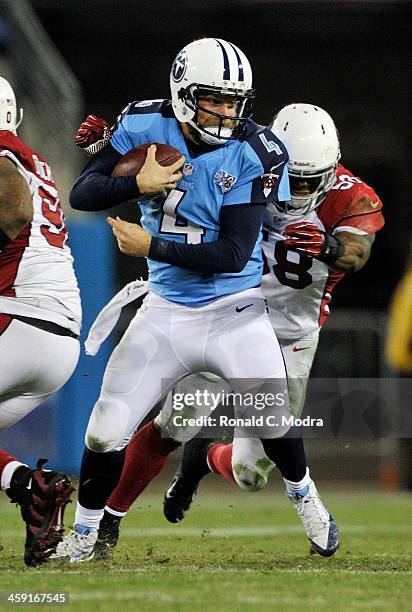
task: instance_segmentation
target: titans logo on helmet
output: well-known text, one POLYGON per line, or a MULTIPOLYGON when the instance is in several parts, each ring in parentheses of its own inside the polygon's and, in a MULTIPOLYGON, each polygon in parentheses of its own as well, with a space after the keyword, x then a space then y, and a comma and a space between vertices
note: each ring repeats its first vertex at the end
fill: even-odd
POLYGON ((187 66, 187 55, 185 50, 182 50, 177 56, 174 62, 172 69, 172 77, 175 82, 180 82, 183 78, 186 72, 187 66))

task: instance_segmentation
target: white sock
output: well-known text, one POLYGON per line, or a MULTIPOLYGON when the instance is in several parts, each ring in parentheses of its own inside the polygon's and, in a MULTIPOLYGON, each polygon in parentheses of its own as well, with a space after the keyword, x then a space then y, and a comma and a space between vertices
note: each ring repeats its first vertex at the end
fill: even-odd
POLYGON ((100 521, 103 516, 104 510, 102 509, 88 509, 83 507, 77 502, 75 517, 75 524, 78 524, 87 527, 91 529, 98 530, 99 528, 100 521))
POLYGON ((11 481, 14 473, 17 468, 23 465, 27 467, 26 465, 18 461, 12 461, 7 463, 3 470, 1 474, 1 489, 5 491, 10 487, 11 481))
POLYGON ((107 506, 106 505, 104 510, 113 515, 117 517, 122 517, 126 516, 127 512, 122 512, 116 511, 107 506))
POLYGON ((309 469, 307 466, 306 471, 306 473, 302 480, 298 482, 296 482, 290 481, 285 478, 284 479, 288 492, 293 493, 299 492, 302 489, 308 486, 313 481, 310 477, 309 469))

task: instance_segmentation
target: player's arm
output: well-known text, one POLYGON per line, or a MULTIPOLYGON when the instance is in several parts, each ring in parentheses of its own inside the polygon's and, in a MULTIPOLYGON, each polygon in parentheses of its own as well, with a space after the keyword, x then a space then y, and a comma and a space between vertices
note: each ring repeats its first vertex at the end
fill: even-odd
POLYGON ((118 243, 119 248, 122 253, 138 257, 146 257, 195 271, 207 273, 236 273, 242 271, 250 258, 259 235, 265 208, 265 204, 241 204, 223 207, 221 212, 219 237, 216 241, 198 244, 186 244, 154 237, 142 229, 138 225, 126 222, 120 219, 108 219, 118 243))
POLYGON ((2 156, 0 159, 0 251, 19 235, 22 230, 33 218, 33 209, 32 196, 28 185, 26 181, 16 168, 15 164, 10 160, 2 156))
POLYGON ((182 175, 178 170, 183 164, 185 160, 183 156, 173 164, 165 167, 159 164, 155 159, 156 148, 153 144, 148 150, 145 162, 136 176, 126 176, 112 177, 111 172, 122 155, 109 143, 91 159, 71 190, 70 197, 71 205, 74 209, 92 211, 105 210, 125 201, 138 198, 143 195, 151 196, 159 194, 166 198, 167 190, 175 188, 182 175))
POLYGON ((133 145, 127 130, 124 126, 123 120, 127 115, 130 105, 128 105, 119 117, 114 127, 110 128, 108 121, 89 114, 79 127, 75 139, 77 146, 88 155, 93 156, 75 183, 70 194, 70 202, 72 207, 79 210, 90 211, 106 210, 123 202, 134 199, 144 195, 151 196, 158 194, 166 196, 166 190, 174 188, 182 176, 178 169, 184 164, 184 157, 171 166, 164 167, 157 163, 155 156, 155 148, 149 148, 145 162, 136 176, 111 176, 112 171, 117 162, 133 145), (110 141, 113 135, 114 147, 110 141))
POLYGON ((332 235, 322 230, 314 224, 302 221, 288 225, 285 230, 286 235, 285 246, 289 249, 318 259, 326 263, 330 269, 347 274, 353 274, 362 268, 368 260, 375 237, 374 233, 362 235, 347 231, 338 232, 332 235))
POLYGON ((366 263, 370 256, 372 245, 375 239, 375 234, 359 235, 347 231, 343 231, 336 234, 343 244, 344 249, 342 255, 334 262, 329 264, 330 269, 347 274, 352 274, 360 270, 366 263))
POLYGON ((70 193, 70 204, 75 210, 94 211, 105 210, 125 201, 138 197, 140 193, 133 177, 110 177, 111 173, 117 162, 123 155, 110 145, 112 130, 106 120, 99 118, 94 115, 88 115, 81 124, 75 136, 75 143, 84 153, 92 158, 86 166, 76 181, 70 193))
POLYGON ((106 210, 123 202, 139 197, 140 193, 134 176, 115 177, 111 177, 111 173, 116 163, 123 156, 109 143, 90 160, 76 181, 70 193, 70 203, 72 207, 77 210, 90 211, 106 210))

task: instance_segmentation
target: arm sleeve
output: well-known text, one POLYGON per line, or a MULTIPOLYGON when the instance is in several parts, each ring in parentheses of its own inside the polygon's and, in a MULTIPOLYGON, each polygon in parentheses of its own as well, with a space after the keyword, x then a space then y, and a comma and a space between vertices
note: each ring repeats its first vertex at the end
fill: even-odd
POLYGON ((241 272, 246 265, 252 253, 260 232, 265 206, 261 204, 253 205, 245 204, 223 207, 221 211, 219 240, 195 245, 176 242, 153 237, 149 253, 149 258, 199 272, 212 273, 234 273, 241 272))
POLYGON ((117 162, 122 156, 110 143, 90 160, 75 183, 70 194, 70 203, 73 209, 88 211, 96 211, 108 209, 116 205, 131 199, 136 198, 140 195, 137 185, 136 180, 134 176, 115 177, 110 176, 113 168, 117 162))

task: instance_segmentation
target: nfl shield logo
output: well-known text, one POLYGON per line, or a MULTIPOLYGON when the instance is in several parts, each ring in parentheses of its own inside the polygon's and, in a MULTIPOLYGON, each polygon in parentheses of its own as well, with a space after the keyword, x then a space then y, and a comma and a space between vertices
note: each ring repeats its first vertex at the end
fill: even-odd
POLYGON ((185 163, 183 167, 183 173, 185 176, 189 176, 192 174, 193 170, 193 164, 189 163, 185 163))
POLYGON ((237 180, 237 177, 231 175, 222 169, 220 171, 216 172, 215 176, 215 180, 217 184, 221 189, 223 194, 227 193, 235 184, 237 180))

